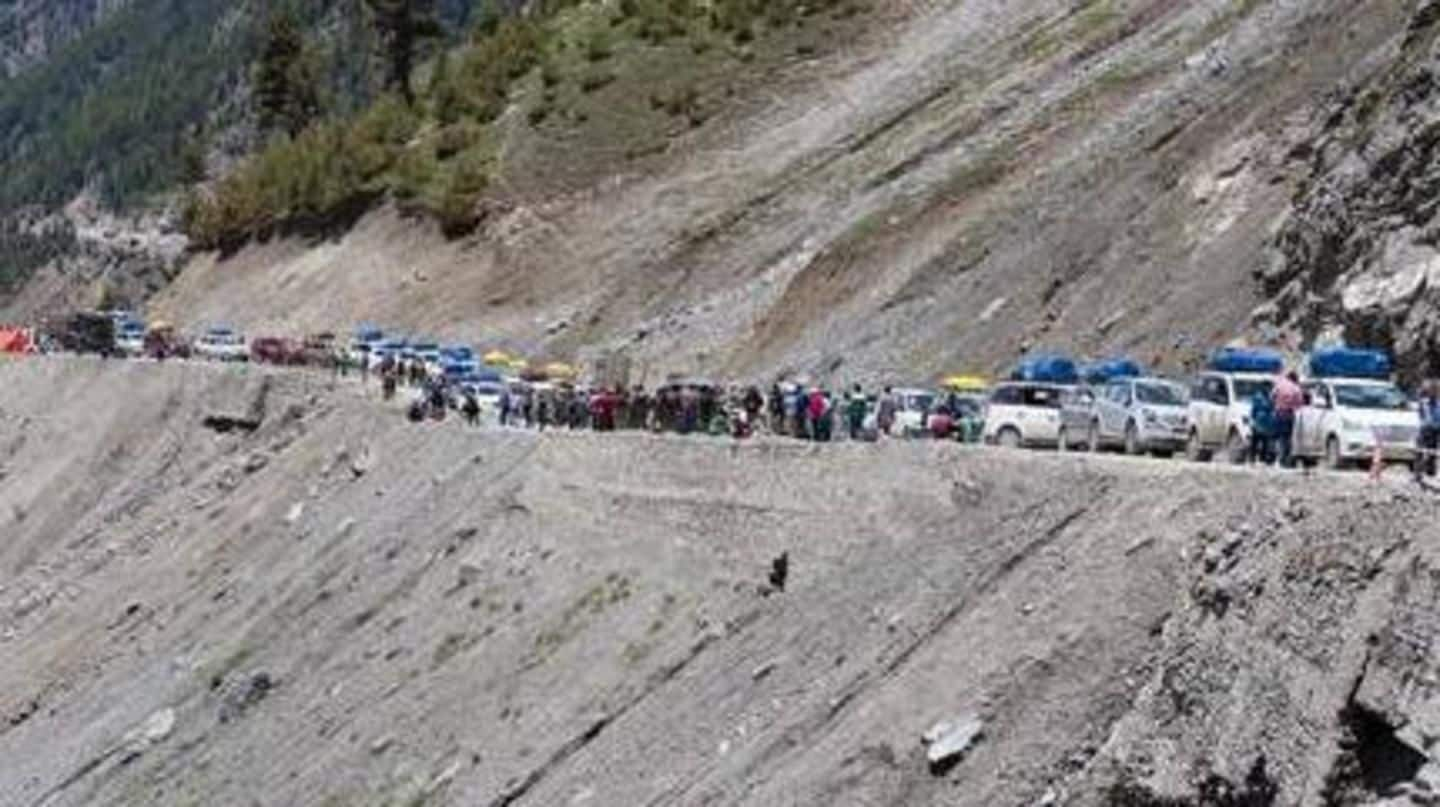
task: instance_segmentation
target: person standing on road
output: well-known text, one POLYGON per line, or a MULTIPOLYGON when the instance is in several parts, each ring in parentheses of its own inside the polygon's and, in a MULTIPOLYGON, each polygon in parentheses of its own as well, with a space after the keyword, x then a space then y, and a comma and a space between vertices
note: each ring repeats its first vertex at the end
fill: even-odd
POLYGON ((1294 371, 1289 371, 1277 379, 1272 395, 1275 416, 1274 423, 1274 437, 1277 459, 1282 468, 1290 468, 1294 466, 1293 447, 1293 439, 1297 413, 1305 405, 1305 396, 1294 371))
POLYGON ((1257 390, 1251 397, 1251 439, 1247 462, 1269 465, 1275 461, 1274 443, 1275 431, 1275 412, 1271 397, 1262 390, 1257 390))
POLYGON ((868 413, 868 404, 861 385, 856 383, 848 396, 846 408, 846 422, 849 439, 853 441, 861 440, 865 417, 868 413))
POLYGON ((480 407, 478 399, 474 391, 467 389, 464 393, 464 397, 462 407, 462 413, 468 425, 475 427, 479 425, 480 411, 480 407))
POLYGON ((498 417, 499 425, 503 428, 509 425, 512 408, 512 400, 509 385, 502 385, 497 403, 498 417))
POLYGON ((759 423, 761 414, 765 406, 764 397, 758 387, 751 385, 745 390, 742 400, 741 409, 744 413, 747 436, 754 428, 755 424, 759 423))
POLYGON ((877 414, 877 426, 879 434, 889 436, 896 417, 897 403, 891 387, 886 385, 878 403, 877 414))
POLYGON ((1420 431, 1418 441, 1418 452, 1415 465, 1415 473, 1418 481, 1426 476, 1433 477, 1437 475, 1437 450, 1440 450, 1440 381, 1431 380, 1425 384, 1419 402, 1420 431))

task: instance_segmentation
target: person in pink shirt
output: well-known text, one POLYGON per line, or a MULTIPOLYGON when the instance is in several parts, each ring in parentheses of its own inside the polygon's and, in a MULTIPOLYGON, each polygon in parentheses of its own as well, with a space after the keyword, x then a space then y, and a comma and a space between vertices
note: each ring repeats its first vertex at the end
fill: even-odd
POLYGON ((1278 450, 1278 459, 1281 466, 1287 468, 1293 467, 1293 437, 1297 414, 1305 404, 1305 394, 1299 384, 1298 376, 1293 370, 1278 377, 1272 392, 1275 417, 1275 438, 1278 450))

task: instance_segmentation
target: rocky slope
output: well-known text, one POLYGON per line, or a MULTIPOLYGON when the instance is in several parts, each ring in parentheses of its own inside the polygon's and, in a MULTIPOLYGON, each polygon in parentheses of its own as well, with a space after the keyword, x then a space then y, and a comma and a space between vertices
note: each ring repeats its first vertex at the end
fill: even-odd
POLYGON ((1061 804, 1170 805, 1368 804, 1426 789, 1432 777, 1437 499, 1404 486, 1351 476, 1298 477, 1188 464, 996 452, 925 443, 827 446, 596 435, 464 433, 456 423, 413 428, 347 381, 198 366, 51 361, 0 364, 0 717, 0 802, 19 805, 360 804, 546 805, 723 804, 1061 804), (948 722, 964 752, 932 764, 920 736, 948 722), (767 579, 779 554, 789 553, 783 592, 767 579))
POLYGON ((165 211, 146 211, 123 215, 112 213, 83 196, 59 212, 47 214, 37 210, 22 211, 11 218, 18 237, 33 240, 59 235, 55 254, 37 265, 32 277, 22 285, 3 309, 5 320, 38 323, 58 312, 97 307, 136 307, 168 285, 185 261, 187 241, 171 214, 165 211))
POLYGON ((1267 293, 1255 277, 1308 169, 1294 148, 1310 135, 1315 108, 1337 87, 1379 76, 1401 50, 1415 10, 1410 2, 1359 4, 1338 0, 1099 0, 1023 3, 984 1, 887 5, 843 46, 804 52, 760 82, 742 86, 701 125, 663 139, 658 150, 589 152, 583 139, 548 140, 523 121, 524 90, 502 129, 502 178, 493 185, 486 224, 475 238, 453 244, 388 207, 365 218, 351 231, 322 241, 283 238, 229 255, 200 255, 154 305, 165 317, 195 323, 223 317, 256 329, 342 328, 360 319, 475 339, 507 340, 529 352, 567 354, 599 346, 627 348, 653 370, 745 375, 786 369, 859 379, 1001 367, 1026 348, 1049 346, 1096 353, 1127 351, 1174 367, 1244 332, 1267 293), (598 179, 556 183, 553 173, 598 179))
POLYGON ((1440 138, 1440 89, 1435 72, 1440 65, 1437 38, 1440 3, 1421 2, 1400 42, 1376 74, 1338 88, 1332 101, 1318 109, 1313 135, 1296 144, 1295 155, 1307 168, 1289 215, 1259 276, 1274 301, 1256 314, 1259 323, 1289 327, 1304 339, 1348 339, 1393 347, 1411 377, 1440 375, 1440 254, 1436 245, 1436 195, 1440 187, 1434 159, 1440 138))

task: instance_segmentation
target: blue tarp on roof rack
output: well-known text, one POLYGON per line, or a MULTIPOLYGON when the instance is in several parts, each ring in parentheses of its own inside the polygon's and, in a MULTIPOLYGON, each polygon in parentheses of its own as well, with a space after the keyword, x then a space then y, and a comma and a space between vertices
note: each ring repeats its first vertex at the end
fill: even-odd
POLYGON ((1143 367, 1133 359, 1122 357, 1118 357, 1088 364, 1081 368, 1080 375, 1087 384, 1103 384, 1118 378, 1135 378, 1145 375, 1143 367))
POLYGON ((1315 377, 1389 379, 1393 372, 1393 363, 1389 354, 1381 350, 1336 347, 1315 350, 1310 356, 1310 374, 1315 377))
POLYGON ((1211 357, 1209 368, 1214 371, 1232 373, 1256 373, 1273 374, 1281 372, 1285 365, 1284 357, 1274 350, 1243 348, 1222 348, 1211 357))
POLYGON ((1030 356, 1021 360, 1011 375, 1011 380, 1067 384, 1076 383, 1080 377, 1075 362, 1067 357, 1051 354, 1030 356))

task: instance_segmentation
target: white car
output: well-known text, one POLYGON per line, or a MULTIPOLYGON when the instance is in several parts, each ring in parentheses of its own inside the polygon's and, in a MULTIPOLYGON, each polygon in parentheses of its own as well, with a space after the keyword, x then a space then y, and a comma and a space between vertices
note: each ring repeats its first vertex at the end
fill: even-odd
POLYGON ((1066 385, 1035 382, 1013 382, 998 385, 992 392, 986 406, 983 439, 986 443, 1009 447, 1034 446, 1058 446, 1061 434, 1061 407, 1072 388, 1066 385))
POLYGON ((1217 452, 1224 451, 1231 462, 1242 463, 1248 454, 1251 431, 1251 400, 1256 393, 1270 396, 1274 385, 1274 376, 1261 373, 1233 373, 1207 371, 1200 373, 1192 386, 1188 408, 1189 432, 1186 442, 1186 455, 1194 461, 1207 461, 1217 452))
POLYGON ((1369 462, 1378 446, 1385 462, 1411 462, 1415 459, 1420 423, 1418 408, 1390 381, 1364 379, 1335 378, 1309 380, 1304 385, 1308 402, 1297 414, 1293 450, 1297 457, 1323 461, 1327 467, 1336 469, 1360 462, 1369 462))
POLYGON ((1097 395, 1087 433, 1087 445, 1092 452, 1108 447, 1119 447, 1132 456, 1149 453, 1168 455, 1185 447, 1190 435, 1187 389, 1179 384, 1158 378, 1124 378, 1111 381, 1097 395))
POLYGON ((249 347, 244 335, 229 328, 217 327, 208 330, 196 343, 195 352, 198 357, 215 361, 229 362, 234 361, 244 362, 250 360, 249 347))
POLYGON ((145 355, 145 345, 146 327, 143 323, 136 320, 127 320, 117 324, 115 332, 115 347, 118 354, 134 358, 145 355))
POLYGON ((367 368, 371 367, 371 354, 384 340, 384 335, 382 331, 376 328, 362 328, 357 330, 346 349, 346 359, 354 365, 367 368))
POLYGON ((892 436, 911 437, 921 436, 928 433, 928 417, 937 399, 937 395, 933 391, 912 388, 908 389, 895 389, 891 393, 896 403, 895 418, 891 430, 892 436))

